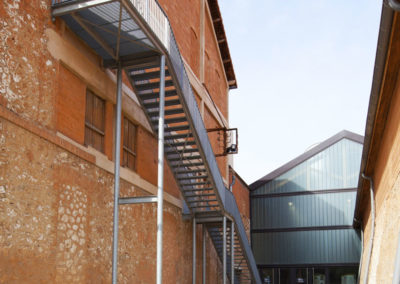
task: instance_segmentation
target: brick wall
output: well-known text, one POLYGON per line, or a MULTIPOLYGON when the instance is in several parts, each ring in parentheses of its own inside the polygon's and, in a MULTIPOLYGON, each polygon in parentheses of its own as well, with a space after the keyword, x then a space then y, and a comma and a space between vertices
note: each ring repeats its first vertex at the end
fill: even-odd
POLYGON ((230 167, 229 174, 229 182, 232 183, 233 177, 235 175, 235 183, 232 191, 235 197, 238 208, 239 209, 244 227, 245 228, 248 240, 250 241, 250 197, 249 190, 248 186, 236 172, 230 167))

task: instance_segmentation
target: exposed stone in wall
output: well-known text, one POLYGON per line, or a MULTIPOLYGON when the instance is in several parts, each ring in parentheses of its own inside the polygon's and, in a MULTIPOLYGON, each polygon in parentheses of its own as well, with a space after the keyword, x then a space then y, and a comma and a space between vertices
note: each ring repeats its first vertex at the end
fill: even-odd
POLYGON ((28 119, 36 121, 47 126, 53 126, 53 115, 51 106, 53 102, 54 94, 57 85, 53 79, 57 74, 57 70, 53 61, 48 55, 46 44, 46 37, 44 32, 48 24, 50 12, 49 5, 51 1, 34 1, 4 0, 0 5, 0 104, 28 119))
POLYGON ((57 242, 58 247, 57 252, 57 279, 60 283, 63 280, 70 282, 83 282, 83 271, 86 260, 83 256, 85 254, 86 248, 85 244, 86 242, 87 216, 87 196, 79 187, 62 184, 60 190, 58 207, 57 242))

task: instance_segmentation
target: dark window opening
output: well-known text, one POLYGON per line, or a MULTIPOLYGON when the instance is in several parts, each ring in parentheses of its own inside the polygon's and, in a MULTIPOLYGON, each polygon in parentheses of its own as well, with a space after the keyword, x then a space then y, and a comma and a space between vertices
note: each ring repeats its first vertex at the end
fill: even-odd
POLYGON ((136 168, 136 138, 137 126, 134 124, 128 119, 124 117, 123 128, 124 129, 123 136, 123 166, 133 170, 137 169, 136 168))
POLYGON ((86 95, 86 102, 85 125, 85 145, 90 146, 104 153, 104 146, 105 124, 105 101, 99 97, 89 90, 87 90, 86 95))

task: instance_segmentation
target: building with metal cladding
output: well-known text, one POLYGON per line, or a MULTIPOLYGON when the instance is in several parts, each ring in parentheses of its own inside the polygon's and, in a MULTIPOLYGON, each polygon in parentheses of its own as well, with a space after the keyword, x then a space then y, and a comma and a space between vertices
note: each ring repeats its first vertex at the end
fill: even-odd
POLYGON ((251 233, 252 247, 259 271, 264 283, 356 283, 357 274, 360 255, 360 234, 352 228, 353 216, 363 143, 363 137, 347 131, 343 131, 314 147, 295 159, 250 185, 251 215, 251 233))
POLYGON ((238 87, 217 0, 45 0, 26 1, 2 0, 0 6, 0 283, 225 283, 261 283, 247 235, 249 216, 249 201, 245 183, 232 185, 236 175, 230 168, 232 160, 227 155, 237 152, 237 131, 228 126, 229 90, 238 87), (240 198, 239 207, 235 198, 240 198))

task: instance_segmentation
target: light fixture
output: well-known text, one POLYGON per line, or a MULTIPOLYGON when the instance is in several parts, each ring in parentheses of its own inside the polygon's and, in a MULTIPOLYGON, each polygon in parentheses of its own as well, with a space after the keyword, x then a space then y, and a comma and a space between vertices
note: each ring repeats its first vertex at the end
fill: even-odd
POLYGON ((289 207, 290 206, 293 206, 293 203, 292 202, 288 202, 289 207))

